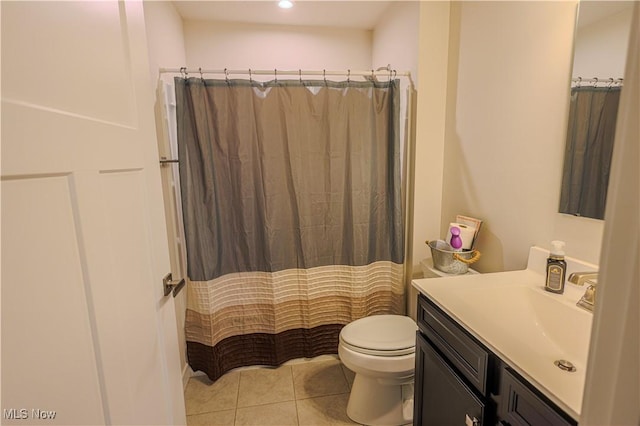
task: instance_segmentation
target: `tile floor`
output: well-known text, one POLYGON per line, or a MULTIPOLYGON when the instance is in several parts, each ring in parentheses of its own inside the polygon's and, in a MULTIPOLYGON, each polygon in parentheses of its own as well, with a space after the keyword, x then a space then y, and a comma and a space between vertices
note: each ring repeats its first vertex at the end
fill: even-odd
POLYGON ((190 379, 185 390, 185 396, 188 425, 276 425, 280 426, 293 425, 355 425, 346 415, 346 406, 354 375, 336 357, 321 357, 310 360, 290 362, 277 368, 254 368, 231 371, 213 383, 205 376, 195 376, 190 379))

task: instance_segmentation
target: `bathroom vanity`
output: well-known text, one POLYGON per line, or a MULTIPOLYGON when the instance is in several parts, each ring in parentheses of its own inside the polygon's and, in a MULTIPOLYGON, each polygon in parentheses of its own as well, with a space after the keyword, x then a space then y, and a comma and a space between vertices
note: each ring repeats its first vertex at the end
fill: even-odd
MULTIPOLYGON (((527 269, 519 271, 428 279, 414 280, 413 285, 420 293, 417 300, 417 324, 414 418, 414 425, 466 424, 471 425, 523 425, 527 424, 576 425, 579 419, 585 378, 592 314, 574 306, 586 289, 568 283, 564 294, 558 295, 544 291, 544 268, 548 251, 533 246, 530 253, 527 269), (559 366, 554 361, 570 361, 559 366)), ((568 258, 568 272, 598 270, 594 265, 568 258)))

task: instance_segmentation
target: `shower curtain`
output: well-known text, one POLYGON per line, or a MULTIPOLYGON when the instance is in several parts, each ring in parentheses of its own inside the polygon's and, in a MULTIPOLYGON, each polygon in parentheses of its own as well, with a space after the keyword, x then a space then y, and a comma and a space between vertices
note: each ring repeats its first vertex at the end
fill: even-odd
POLYGON ((398 80, 378 82, 278 80, 262 83, 250 80, 213 80, 176 78, 179 163, 188 266, 188 296, 186 321, 187 353, 190 366, 207 374, 212 381, 233 368, 250 365, 278 365, 290 359, 337 353, 339 332, 345 324, 368 315, 404 312, 404 241, 400 163, 398 80))
POLYGON ((575 87, 571 89, 570 111, 565 152, 560 207, 559 212, 593 218, 603 219, 608 185, 621 87, 575 87))

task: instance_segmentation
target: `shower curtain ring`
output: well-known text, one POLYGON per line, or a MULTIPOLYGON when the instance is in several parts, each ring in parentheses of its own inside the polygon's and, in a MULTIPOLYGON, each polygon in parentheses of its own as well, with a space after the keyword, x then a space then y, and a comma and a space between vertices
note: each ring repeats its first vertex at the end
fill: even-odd
POLYGON ((277 69, 274 69, 274 74, 275 82, 277 85, 278 80, 277 79, 277 69))
POLYGON ((202 69, 203 68, 199 67, 199 71, 201 79, 202 80, 204 81, 202 69))
POLYGON ((325 85, 327 84, 326 75, 326 69, 323 69, 323 78, 325 85))
POLYGON ((251 84, 253 82, 252 77, 252 72, 250 68, 249 69, 249 79, 251 84))
POLYGON ((224 69, 225 79, 226 83, 229 84, 228 72, 227 68, 224 69))
POLYGON ((186 80, 188 75, 186 71, 187 69, 186 67, 182 67, 180 68, 180 72, 182 75, 183 79, 185 79, 186 80))
POLYGON ((347 78, 348 76, 347 81, 347 83, 350 83, 350 71, 351 73, 350 69, 348 69, 348 73, 347 78))
POLYGON ((599 81, 597 77, 594 77, 593 80, 593 87, 597 87, 598 83, 598 81, 599 81))

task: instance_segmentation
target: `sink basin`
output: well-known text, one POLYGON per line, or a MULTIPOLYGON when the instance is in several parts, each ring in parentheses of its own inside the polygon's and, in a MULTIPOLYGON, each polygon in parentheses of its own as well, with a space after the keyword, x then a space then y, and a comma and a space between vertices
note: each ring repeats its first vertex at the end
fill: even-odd
POLYGON ((565 359, 574 364, 578 369, 586 367, 592 320, 591 314, 566 301, 560 296, 544 291, 543 287, 522 286, 514 285, 477 288, 458 289, 452 292, 452 296, 459 298, 459 302, 470 315, 474 309, 478 317, 482 316, 486 326, 492 328, 494 333, 501 332, 507 334, 531 354, 542 355, 556 359, 565 359))

